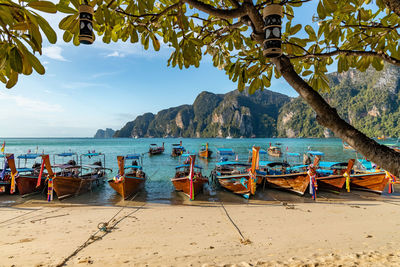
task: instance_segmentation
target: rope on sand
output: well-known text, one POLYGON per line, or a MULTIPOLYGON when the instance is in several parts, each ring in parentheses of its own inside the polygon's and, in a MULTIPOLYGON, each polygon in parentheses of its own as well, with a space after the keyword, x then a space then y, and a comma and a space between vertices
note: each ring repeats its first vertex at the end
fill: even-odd
MULTIPOLYGON (((106 222, 100 222, 98 225, 98 230, 93 234, 81 245, 73 252, 67 257, 59 264, 56 266, 59 267, 64 266, 68 261, 86 247, 98 240, 102 239, 103 237, 109 233, 122 221, 130 216, 134 213, 138 211, 146 205, 146 203, 142 203, 144 204, 138 207, 134 210, 116 221, 114 219, 123 209, 127 207, 127 205, 124 206, 106 222), (100 232, 103 232, 103 235, 99 236, 96 235, 100 232), (113 225, 109 226, 110 222, 114 221, 113 225)), ((131 201, 139 194, 137 192, 133 197, 128 200, 131 201)))
POLYGON ((226 215, 232 224, 234 226, 241 237, 241 243, 245 245, 250 244, 251 242, 250 240, 245 238, 242 233, 238 226, 237 226, 233 220, 230 216, 225 207, 226 206, 224 206, 222 201, 220 201, 218 202, 222 205, 221 206, 225 212, 226 215))

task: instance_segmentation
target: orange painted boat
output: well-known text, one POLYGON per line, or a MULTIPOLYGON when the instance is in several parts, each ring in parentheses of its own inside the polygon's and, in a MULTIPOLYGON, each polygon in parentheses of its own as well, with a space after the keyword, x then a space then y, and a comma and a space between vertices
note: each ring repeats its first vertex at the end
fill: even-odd
POLYGON ((384 190, 389 180, 385 172, 378 172, 374 173, 365 173, 351 174, 350 177, 350 187, 351 189, 367 191, 376 193, 381 194, 384 190))
POLYGON ((203 144, 198 154, 199 156, 200 157, 206 159, 211 158, 212 152, 212 151, 208 149, 208 143, 204 144, 203 144))
POLYGON ((38 154, 33 154, 29 153, 29 154, 18 155, 18 168, 16 168, 15 161, 13 153, 7 156, 8 164, 11 172, 20 174, 15 178, 15 183, 17 188, 20 195, 25 195, 37 192, 42 192, 45 187, 46 181, 46 173, 42 173, 42 175, 40 175, 41 164, 34 162, 32 168, 27 168, 27 160, 34 160, 41 156, 38 154), (25 166, 21 168, 20 160, 25 160, 25 166), (40 178, 40 183, 38 184, 39 176, 40 178))
POLYGON ((253 147, 252 161, 252 165, 237 162, 233 161, 225 161, 217 163, 214 172, 214 179, 218 182, 220 186, 236 194, 242 195, 243 197, 248 198, 256 193, 256 187, 260 182, 263 177, 258 174, 259 164, 259 147, 253 147))
POLYGON ((107 168, 101 166, 105 163, 105 158, 104 154, 100 153, 93 153, 95 152, 81 155, 81 163, 84 156, 89 158, 96 157, 103 157, 103 160, 98 161, 92 164, 87 164, 79 166, 75 166, 72 171, 65 169, 58 173, 54 173, 52 169, 48 155, 41 156, 45 162, 45 166, 50 176, 54 177, 53 180, 53 188, 57 195, 58 199, 62 199, 68 197, 74 196, 90 191, 96 187, 100 186, 103 182, 105 178, 107 168), (76 171, 78 167, 81 171, 76 171))
MULTIPOLYGON (((291 167, 288 163, 282 162, 260 162, 260 170, 265 172, 264 179, 264 184, 272 188, 280 189, 290 191, 303 196, 310 183, 310 178, 308 174, 305 170, 308 166, 307 165, 303 165, 291 167)), ((314 166, 319 163, 319 158, 315 156, 314 162, 314 166)))
POLYGON ((350 159, 347 163, 336 163, 329 166, 330 170, 333 173, 330 175, 324 175, 317 171, 318 177, 316 178, 318 186, 318 189, 327 190, 332 190, 339 191, 344 187, 346 180, 345 173, 350 174, 353 167, 355 161, 354 159, 350 159))
POLYGON ((202 167, 195 165, 195 155, 189 155, 190 164, 185 164, 177 166, 175 176, 171 180, 174 186, 176 191, 182 191, 186 195, 192 200, 194 200, 194 197, 203 190, 203 186, 208 183, 208 178, 202 175, 202 167))
POLYGON ((118 163, 119 171, 118 175, 112 179, 108 180, 109 185, 119 194, 125 199, 126 199, 132 196, 137 192, 143 188, 146 180, 146 174, 142 170, 142 166, 138 165, 138 161, 142 160, 140 154, 131 154, 124 156, 118 156, 117 159, 118 163), (132 165, 125 166, 125 160, 133 160, 132 165))

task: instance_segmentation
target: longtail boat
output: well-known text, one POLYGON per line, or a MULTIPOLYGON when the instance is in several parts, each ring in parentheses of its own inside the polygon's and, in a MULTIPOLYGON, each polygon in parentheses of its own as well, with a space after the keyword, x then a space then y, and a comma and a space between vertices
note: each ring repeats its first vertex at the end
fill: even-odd
MULTIPOLYGON (((293 192, 303 196, 309 184, 310 180, 308 175, 306 171, 298 172, 293 172, 289 164, 284 162, 278 162, 260 161, 260 170, 265 172, 264 179, 264 187, 266 185, 272 188, 281 189, 293 192)), ((305 164, 303 167, 307 167, 305 164)))
POLYGON ((210 149, 209 151, 208 143, 205 143, 204 145, 203 143, 198 154, 200 158, 202 158, 206 159, 211 158, 211 156, 213 152, 210 149))
POLYGON ((282 156, 282 152, 280 148, 280 147, 275 146, 271 146, 267 149, 268 155, 269 155, 273 157, 280 157, 282 156))
POLYGON ((329 190, 340 191, 344 186, 346 182, 346 177, 351 174, 352 169, 355 161, 354 159, 350 159, 347 163, 331 162, 319 162, 319 169, 316 170, 317 174, 316 180, 318 185, 318 189, 329 190), (322 168, 329 168, 328 170, 320 169, 322 168))
POLYGON ((250 198, 250 195, 254 195, 256 190, 256 186, 259 182, 258 183, 259 179, 262 179, 258 173, 259 153, 259 147, 253 147, 252 164, 241 163, 233 161, 223 161, 216 164, 216 167, 213 172, 214 179, 218 182, 220 186, 233 192, 233 193, 241 195, 246 198, 250 198))
POLYGON ((18 169, 16 166, 14 157, 8 157, 8 164, 12 174, 18 172, 19 176, 15 178, 17 188, 20 195, 25 195, 37 192, 42 192, 45 187, 46 183, 46 179, 47 173, 44 173, 44 163, 41 164, 36 162, 35 160, 41 156, 40 154, 34 154, 28 153, 30 154, 25 154, 17 156, 18 162, 18 169), (32 165, 32 167, 28 169, 27 165, 29 160, 31 161, 35 161, 32 165), (22 168, 20 160, 24 160, 24 165, 22 168))
POLYGON ((202 175, 202 167, 195 165, 195 155, 188 155, 189 164, 185 164, 177 166, 175 176, 171 180, 174 186, 176 191, 181 191, 191 199, 189 200, 194 200, 195 195, 202 191, 204 184, 208 183, 208 178, 202 175))
POLYGON ((148 150, 149 156, 161 154, 163 153, 165 149, 164 148, 164 142, 163 142, 161 147, 158 147, 157 144, 150 144, 149 151, 148 150))
POLYGON ((186 152, 186 149, 182 146, 182 142, 181 140, 179 144, 172 144, 173 147, 172 148, 171 156, 175 157, 183 155, 184 152, 186 152))
POLYGON ((141 189, 143 188, 146 180, 146 175, 142 169, 141 156, 138 154, 129 154, 125 156, 117 156, 118 165, 119 169, 118 175, 112 179, 108 180, 109 185, 119 194, 125 199, 126 199, 132 196, 141 189), (125 160, 133 160, 132 165, 125 166, 125 160))
POLYGON ((61 199, 68 197, 78 195, 90 191, 95 187, 100 185, 104 180, 106 175, 105 170, 110 170, 102 166, 105 164, 105 156, 101 153, 96 153, 94 152, 81 155, 81 166, 78 166, 81 168, 80 172, 70 171, 63 171, 60 173, 53 173, 48 155, 42 156, 43 160, 44 158, 46 168, 49 174, 49 176, 53 177, 52 185, 48 185, 49 188, 52 187, 56 193, 58 198, 61 199), (92 164, 82 164, 83 158, 100 158, 100 161, 95 162, 92 164))
POLYGON ((387 177, 386 173, 380 169, 370 161, 363 159, 357 161, 357 165, 356 163, 357 168, 355 169, 355 173, 350 175, 350 188, 358 190, 368 191, 380 194, 384 191, 386 185, 389 181, 389 177, 387 177))

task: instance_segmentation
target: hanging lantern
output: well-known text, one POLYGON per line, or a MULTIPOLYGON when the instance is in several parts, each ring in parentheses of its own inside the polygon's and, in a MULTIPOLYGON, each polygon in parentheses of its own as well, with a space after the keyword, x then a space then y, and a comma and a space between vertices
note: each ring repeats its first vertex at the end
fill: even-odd
POLYGON ((93 29, 93 15, 94 11, 92 6, 88 5, 87 1, 85 1, 85 4, 80 5, 79 10, 79 42, 82 44, 92 44, 94 40, 93 29))
POLYGON ((282 54, 281 46, 282 42, 281 37, 282 12, 282 6, 278 4, 272 4, 265 7, 263 11, 263 15, 265 35, 265 40, 263 44, 263 52, 264 56, 269 57, 267 58, 277 57, 282 54))

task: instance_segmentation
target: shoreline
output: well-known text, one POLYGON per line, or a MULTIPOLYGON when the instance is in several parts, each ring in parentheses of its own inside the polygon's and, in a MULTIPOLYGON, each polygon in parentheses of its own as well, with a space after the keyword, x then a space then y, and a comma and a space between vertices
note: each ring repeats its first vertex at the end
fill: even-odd
POLYGON ((368 200, 325 200, 321 198, 314 202, 299 203, 275 201, 266 202, 252 201, 246 204, 197 201, 192 202, 188 200, 179 205, 173 205, 135 201, 121 201, 115 206, 98 206, 67 203, 54 203, 48 204, 35 200, 12 206, 1 207, 0 233, 3 237, 0 242, 1 266, 56 266, 61 263, 86 241, 90 243, 67 261, 67 266, 118 266, 122 265, 129 266, 231 266, 273 266, 278 265, 299 266, 318 263, 327 266, 351 266, 358 264, 365 266, 394 266, 400 264, 400 255, 397 251, 400 240, 398 233, 400 229, 400 195, 389 198, 380 198, 368 200), (99 231, 98 224, 112 219, 103 231, 99 231), (88 239, 95 232, 97 237, 88 239))

